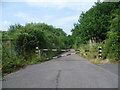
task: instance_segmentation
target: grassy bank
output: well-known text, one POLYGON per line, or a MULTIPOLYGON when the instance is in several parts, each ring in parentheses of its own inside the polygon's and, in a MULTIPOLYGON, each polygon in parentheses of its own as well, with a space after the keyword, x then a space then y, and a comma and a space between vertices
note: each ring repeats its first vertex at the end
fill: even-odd
POLYGON ((4 57, 3 61, 2 62, 2 74, 5 75, 10 74, 8 73, 14 72, 21 69, 22 68, 26 67, 25 66, 39 63, 49 60, 46 58, 52 58, 52 57, 57 55, 62 52, 55 52, 57 53, 51 52, 46 53, 44 52, 43 54, 37 57, 37 55, 36 57, 34 52, 34 55, 32 57, 28 56, 14 56, 16 55, 9 57, 4 57))
POLYGON ((106 52, 106 49, 105 44, 101 43, 94 43, 92 44, 83 44, 79 46, 81 47, 77 48, 83 52, 84 53, 79 53, 80 56, 88 59, 91 63, 99 65, 99 64, 103 64, 114 63, 119 63, 119 60, 112 59, 108 57, 109 55, 110 54, 106 52), (102 47, 102 58, 99 58, 98 55, 98 47, 102 46, 100 47, 102 47), (89 50, 91 52, 84 52, 85 50, 89 50))
POLYGON ((25 57, 21 56, 17 57, 19 56, 13 56, 9 58, 8 57, 4 58, 4 61, 2 61, 2 71, 3 75, 16 71, 24 67, 25 66, 38 63, 39 62, 41 62, 45 60, 43 57, 35 58, 37 57, 33 58, 29 59, 31 58, 27 59, 25 57))

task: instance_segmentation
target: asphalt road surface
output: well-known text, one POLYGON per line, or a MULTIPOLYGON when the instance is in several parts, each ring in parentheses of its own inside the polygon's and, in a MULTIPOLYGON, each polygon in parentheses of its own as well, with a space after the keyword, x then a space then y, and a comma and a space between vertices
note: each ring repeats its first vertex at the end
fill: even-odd
POLYGON ((118 75, 118 64, 116 63, 112 64, 114 63, 110 64, 99 65, 99 66, 109 71, 118 75))
MULTIPOLYGON (((38 64, 32 65, 30 65, 25 68, 14 73, 12 73, 6 76, 5 78, 6 80, 2 83, 3 88, 118 88, 118 75, 108 70, 96 65, 94 65, 89 62, 85 59, 80 57, 77 55, 69 55, 71 56, 67 56, 56 59, 53 59, 49 61, 38 64)), ((68 52, 66 53, 70 53, 72 52, 68 52)), ((66 54, 65 52, 64 54, 66 54)))

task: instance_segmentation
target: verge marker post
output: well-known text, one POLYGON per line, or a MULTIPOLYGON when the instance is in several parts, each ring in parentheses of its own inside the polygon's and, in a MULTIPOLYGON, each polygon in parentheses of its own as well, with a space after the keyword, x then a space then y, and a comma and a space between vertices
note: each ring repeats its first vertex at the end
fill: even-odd
POLYGON ((100 47, 102 46, 98 47, 98 58, 102 58, 102 47, 100 47))

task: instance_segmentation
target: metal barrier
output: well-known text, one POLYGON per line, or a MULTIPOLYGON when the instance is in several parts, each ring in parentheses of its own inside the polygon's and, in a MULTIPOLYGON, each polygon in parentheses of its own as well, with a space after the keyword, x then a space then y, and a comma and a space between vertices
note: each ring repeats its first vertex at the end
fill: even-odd
POLYGON ((64 52, 69 51, 80 51, 80 50, 68 49, 40 49, 40 51, 60 51, 64 52))
POLYGON ((50 58, 46 58, 49 59, 54 59, 67 56, 77 54, 77 52, 73 53, 70 53, 62 55, 60 55, 50 58))
POLYGON ((84 51, 71 49, 39 49, 39 47, 36 47, 36 56, 39 57, 40 56, 40 52, 43 51, 53 51, 54 52, 59 51, 66 52, 70 51, 74 51, 76 53, 71 53, 63 55, 59 55, 51 58, 46 58, 49 59, 53 59, 62 57, 76 54, 86 52, 98 52, 98 57, 101 58, 102 58, 102 47, 98 47, 98 50, 95 51, 85 50, 84 51))

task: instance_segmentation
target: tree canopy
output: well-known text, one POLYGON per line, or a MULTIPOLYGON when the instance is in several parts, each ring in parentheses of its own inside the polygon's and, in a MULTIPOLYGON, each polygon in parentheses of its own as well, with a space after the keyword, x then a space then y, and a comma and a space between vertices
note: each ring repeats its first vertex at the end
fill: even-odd
POLYGON ((72 30, 72 34, 74 39, 75 37, 75 42, 73 42, 77 44, 80 43, 87 43, 87 41, 91 39, 92 40, 97 41, 95 42, 100 42, 106 39, 107 37, 107 32, 111 30, 110 29, 109 27, 111 23, 110 22, 112 13, 117 9, 118 9, 120 4, 118 3, 114 3, 104 2, 102 3, 95 3, 95 5, 90 9, 86 12, 82 12, 78 21, 79 22, 75 24, 73 29, 72 30))

